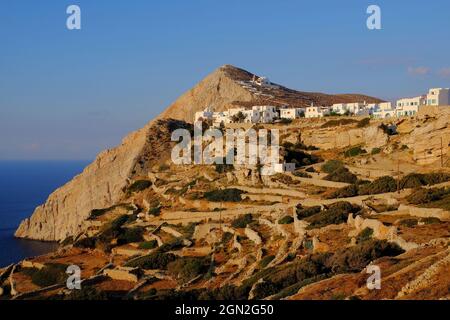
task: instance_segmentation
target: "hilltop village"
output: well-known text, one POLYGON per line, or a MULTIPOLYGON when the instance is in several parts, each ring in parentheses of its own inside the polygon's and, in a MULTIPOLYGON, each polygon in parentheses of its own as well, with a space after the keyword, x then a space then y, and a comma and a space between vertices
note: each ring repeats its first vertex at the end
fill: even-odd
MULTIPOLYGON (((407 117, 416 115, 421 108, 425 106, 446 106, 450 104, 450 92, 449 88, 431 88, 426 95, 421 95, 416 97, 399 99, 395 103, 389 102, 370 103, 362 102, 336 103, 330 106, 314 106, 314 103, 307 107, 271 106, 273 105, 253 106, 249 109, 244 107, 231 108, 226 111, 213 112, 213 108, 209 107, 202 111, 196 112, 194 118, 194 122, 203 121, 211 123, 213 126, 218 127, 231 123, 272 123, 276 121, 287 121, 302 118, 314 118, 332 116, 367 116, 382 119, 407 117)), ((276 84, 272 84, 266 77, 261 77, 256 79, 254 78, 248 82, 240 81, 239 84, 250 90, 254 90, 253 87, 264 87, 270 89, 278 88, 276 84)))

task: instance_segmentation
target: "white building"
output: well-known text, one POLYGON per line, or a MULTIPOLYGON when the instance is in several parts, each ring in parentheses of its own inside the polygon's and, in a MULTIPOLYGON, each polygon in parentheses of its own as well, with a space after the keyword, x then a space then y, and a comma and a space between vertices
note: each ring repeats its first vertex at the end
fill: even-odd
POLYGON ((265 105, 266 106, 254 106, 253 105, 252 110, 257 111, 260 113, 260 117, 259 122, 264 123, 270 123, 279 117, 278 116, 277 108, 278 107, 265 105))
POLYGON ((336 113, 342 115, 346 113, 347 111, 347 104, 343 103, 337 103, 339 104, 334 104, 331 106, 331 110, 336 113))
POLYGON ((213 113, 210 108, 211 107, 208 107, 204 109, 206 110, 200 111, 195 113, 194 118, 194 122, 203 121, 213 120, 213 113))
POLYGON ((366 104, 364 103, 354 102, 356 103, 347 103, 346 106, 348 112, 350 112, 350 114, 358 115, 364 113, 364 110, 366 110, 366 104))
POLYGON ((260 122, 261 118, 261 113, 257 110, 252 109, 250 110, 245 110, 242 112, 245 116, 244 123, 256 123, 260 122))
POLYGON ((280 118, 283 119, 296 119, 301 117, 304 116, 305 113, 303 108, 283 108, 281 109, 280 110, 280 118))
MULTIPOLYGON (((371 115, 375 118, 388 118, 395 117, 396 115, 396 109, 392 107, 392 103, 390 102, 381 102, 383 103, 375 104, 375 108, 372 111, 371 115)), ((372 103, 371 105, 368 106, 372 106, 372 103)))
POLYGON ((409 98, 405 98, 398 100, 397 99, 396 108, 396 113, 397 117, 408 116, 414 116, 418 111, 421 106, 426 105, 426 96, 416 96, 418 97, 409 98))
POLYGON ((273 165, 274 172, 279 173, 289 172, 293 172, 295 169, 295 163, 278 163, 273 165))
POLYGON ((231 119, 228 111, 225 111, 221 112, 214 112, 213 115, 213 126, 218 127, 219 127, 226 124, 231 123, 231 119))
POLYGON ((327 114, 329 113, 329 108, 322 107, 316 106, 311 105, 311 106, 306 108, 305 111, 305 118, 314 118, 323 117, 327 114))
POLYGON ((431 88, 433 89, 429 89, 429 91, 426 97, 426 104, 432 106, 441 106, 450 105, 449 88, 431 88))

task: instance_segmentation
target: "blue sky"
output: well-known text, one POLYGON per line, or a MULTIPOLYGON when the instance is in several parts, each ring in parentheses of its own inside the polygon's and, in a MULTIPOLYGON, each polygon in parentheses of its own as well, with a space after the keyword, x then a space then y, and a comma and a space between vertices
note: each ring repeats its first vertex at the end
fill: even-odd
POLYGON ((271 80, 299 90, 332 93, 364 93, 389 100, 424 93, 428 87, 450 87, 449 35, 450 27, 450 2, 445 0, 414 1, 410 0, 382 1, 347 0, 343 1, 243 1, 181 0, 177 1, 73 0, 0 0, 0 159, 92 159, 103 149, 117 145, 126 134, 142 126, 159 113, 179 96, 220 65, 232 64, 262 75, 270 76, 271 80), (369 4, 380 5, 382 15, 382 30, 369 31, 366 26, 366 10, 369 4), (72 4, 81 6, 82 30, 70 31, 66 29, 66 7, 72 4))

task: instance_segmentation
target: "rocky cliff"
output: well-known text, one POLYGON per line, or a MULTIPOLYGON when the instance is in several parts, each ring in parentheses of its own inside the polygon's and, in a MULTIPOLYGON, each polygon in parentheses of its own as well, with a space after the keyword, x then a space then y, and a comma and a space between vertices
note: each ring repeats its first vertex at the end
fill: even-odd
POLYGON ((142 175, 144 171, 147 171, 149 166, 157 164, 163 159, 167 159, 170 153, 170 132, 179 127, 190 127, 183 122, 172 120, 159 120, 148 124, 143 128, 127 136, 118 147, 104 151, 98 155, 94 162, 87 166, 82 173, 65 185, 53 192, 44 204, 36 208, 32 216, 22 221, 15 234, 16 237, 49 241, 57 241, 62 240, 81 231, 83 221, 89 217, 91 210, 110 207, 118 202, 123 195, 123 190, 134 178, 142 175))

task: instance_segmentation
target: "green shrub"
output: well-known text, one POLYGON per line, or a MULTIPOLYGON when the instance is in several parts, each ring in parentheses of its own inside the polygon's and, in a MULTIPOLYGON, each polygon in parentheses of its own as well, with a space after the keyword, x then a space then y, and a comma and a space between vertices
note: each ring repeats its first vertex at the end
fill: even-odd
POLYGON ((360 128, 367 127, 370 123, 370 118, 365 118, 361 120, 357 123, 357 127, 360 128))
POLYGON ((372 238, 373 234, 373 229, 367 227, 361 231, 358 235, 356 239, 357 241, 357 243, 359 243, 370 240, 372 238))
POLYGON ((157 269, 161 270, 166 269, 168 264, 176 260, 177 256, 171 253, 165 253, 155 252, 148 255, 138 258, 126 263, 125 266, 130 267, 138 267, 144 269, 152 270, 157 269))
POLYGON ((129 194, 137 192, 142 191, 148 188, 152 185, 152 182, 148 180, 138 180, 134 182, 127 188, 127 193, 129 194))
POLYGON ((264 269, 275 257, 274 255, 268 255, 261 259, 259 263, 259 267, 260 269, 264 269))
POLYGON ((229 232, 224 232, 222 236, 221 243, 225 245, 232 240, 233 236, 233 234, 229 232))
POLYGON ((395 179, 390 176, 385 176, 378 178, 370 183, 359 185, 358 192, 359 195, 367 195, 378 194, 382 193, 395 192, 397 189, 397 183, 395 179))
POLYGON ((391 243, 384 240, 368 240, 356 245, 355 246, 339 250, 331 257, 328 263, 334 273, 338 273, 359 272, 365 268, 369 263, 383 256, 396 256, 404 252, 397 244, 391 243))
POLYGON ((311 178, 312 176, 305 172, 298 170, 297 170, 293 172, 293 175, 298 177, 305 178, 311 178))
POLYGON ((285 150, 285 154, 284 159, 285 161, 290 163, 294 163, 298 166, 306 166, 320 162, 322 159, 316 155, 305 152, 306 151, 291 149, 287 149, 289 150, 285 150))
POLYGON ((326 176, 324 179, 330 181, 348 183, 355 183, 357 180, 357 176, 349 171, 346 167, 340 167, 335 170, 326 176))
POLYGON ((403 219, 398 222, 399 225, 404 227, 408 227, 413 228, 411 227, 417 226, 418 222, 418 220, 413 218, 409 218, 407 219, 403 219))
POLYGON ((422 186, 431 185, 437 184, 445 182, 450 181, 450 174, 445 173, 441 173, 428 173, 427 174, 411 173, 407 175, 401 179, 399 184, 401 189, 410 188, 418 188, 422 186))
POLYGON ((235 188, 232 188, 228 189, 221 189, 210 191, 205 193, 204 196, 208 201, 217 202, 238 202, 242 200, 241 195, 244 191, 235 188))
POLYGON ((357 147, 353 147, 345 151, 344 154, 345 157, 354 157, 363 154, 367 153, 367 151, 363 149, 359 146, 355 146, 357 147))
POLYGON ((184 282, 194 278, 199 275, 206 272, 208 270, 210 263, 210 257, 200 257, 202 258, 194 257, 181 257, 169 263, 167 266, 168 271, 176 277, 181 278, 184 282))
POLYGON ((331 193, 328 197, 330 199, 342 198, 353 197, 358 195, 358 186, 354 184, 347 186, 339 189, 331 193))
POLYGON ((344 166, 343 162, 339 160, 330 160, 321 166, 321 170, 326 173, 330 174, 340 168, 343 168, 344 166))
POLYGON ((321 210, 321 206, 303 207, 300 205, 296 207, 297 218, 300 219, 304 219, 320 212, 321 210))
POLYGON ((70 294, 65 297, 64 300, 77 301, 91 301, 108 300, 108 296, 102 291, 98 290, 93 287, 89 287, 83 286, 80 290, 71 290, 70 294))
POLYGON ((92 237, 88 237, 79 240, 74 243, 74 246, 79 248, 94 249, 96 246, 96 239, 92 237))
POLYGON ((315 167, 309 167, 305 169, 305 171, 310 173, 314 173, 317 171, 313 168, 315 167))
POLYGON ((158 207, 153 207, 149 209, 148 213, 151 215, 158 216, 160 215, 162 207, 160 206, 156 206, 158 207))
POLYGON ((278 220, 278 224, 290 224, 294 222, 294 218, 291 216, 287 215, 283 217, 278 220))
POLYGON ((158 248, 158 250, 160 253, 164 253, 170 251, 179 249, 184 246, 183 241, 183 239, 179 238, 177 238, 173 240, 165 243, 158 248))
POLYGON ((310 223, 308 226, 309 229, 314 228, 320 228, 332 224, 340 224, 346 222, 349 214, 359 214, 362 208, 347 202, 340 201, 332 204, 326 209, 305 219, 306 221, 310 223))
POLYGON ((381 152, 381 148, 374 148, 371 150, 371 154, 374 155, 379 154, 381 152))
POLYGON ((144 228, 142 227, 135 227, 131 228, 125 228, 119 236, 118 235, 117 242, 120 246, 121 245, 129 243, 141 242, 143 239, 144 228))
POLYGON ((232 221, 231 226, 234 228, 244 228, 253 221, 253 217, 252 214, 248 214, 242 215, 232 221))
POLYGON ((48 263, 50 264, 45 264, 43 268, 33 272, 31 276, 32 282, 36 285, 40 287, 46 287, 65 282, 68 276, 66 273, 67 265, 63 264, 55 263, 48 263))
POLYGON ((357 120, 345 118, 341 119, 336 119, 330 120, 325 123, 321 126, 322 128, 326 128, 338 126, 350 124, 357 122, 357 120))
POLYGON ((415 205, 425 204, 443 199, 445 197, 450 194, 450 188, 447 189, 443 188, 435 188, 427 189, 421 188, 416 190, 407 197, 408 202, 415 205))
POLYGON ((420 222, 424 223, 426 225, 434 224, 438 224, 442 222, 441 221, 439 218, 433 217, 426 217, 421 219, 420 218, 420 222))
POLYGON ((155 240, 151 240, 149 241, 143 242, 139 244, 139 249, 146 249, 144 250, 152 249, 156 248, 158 246, 158 242, 155 240))

